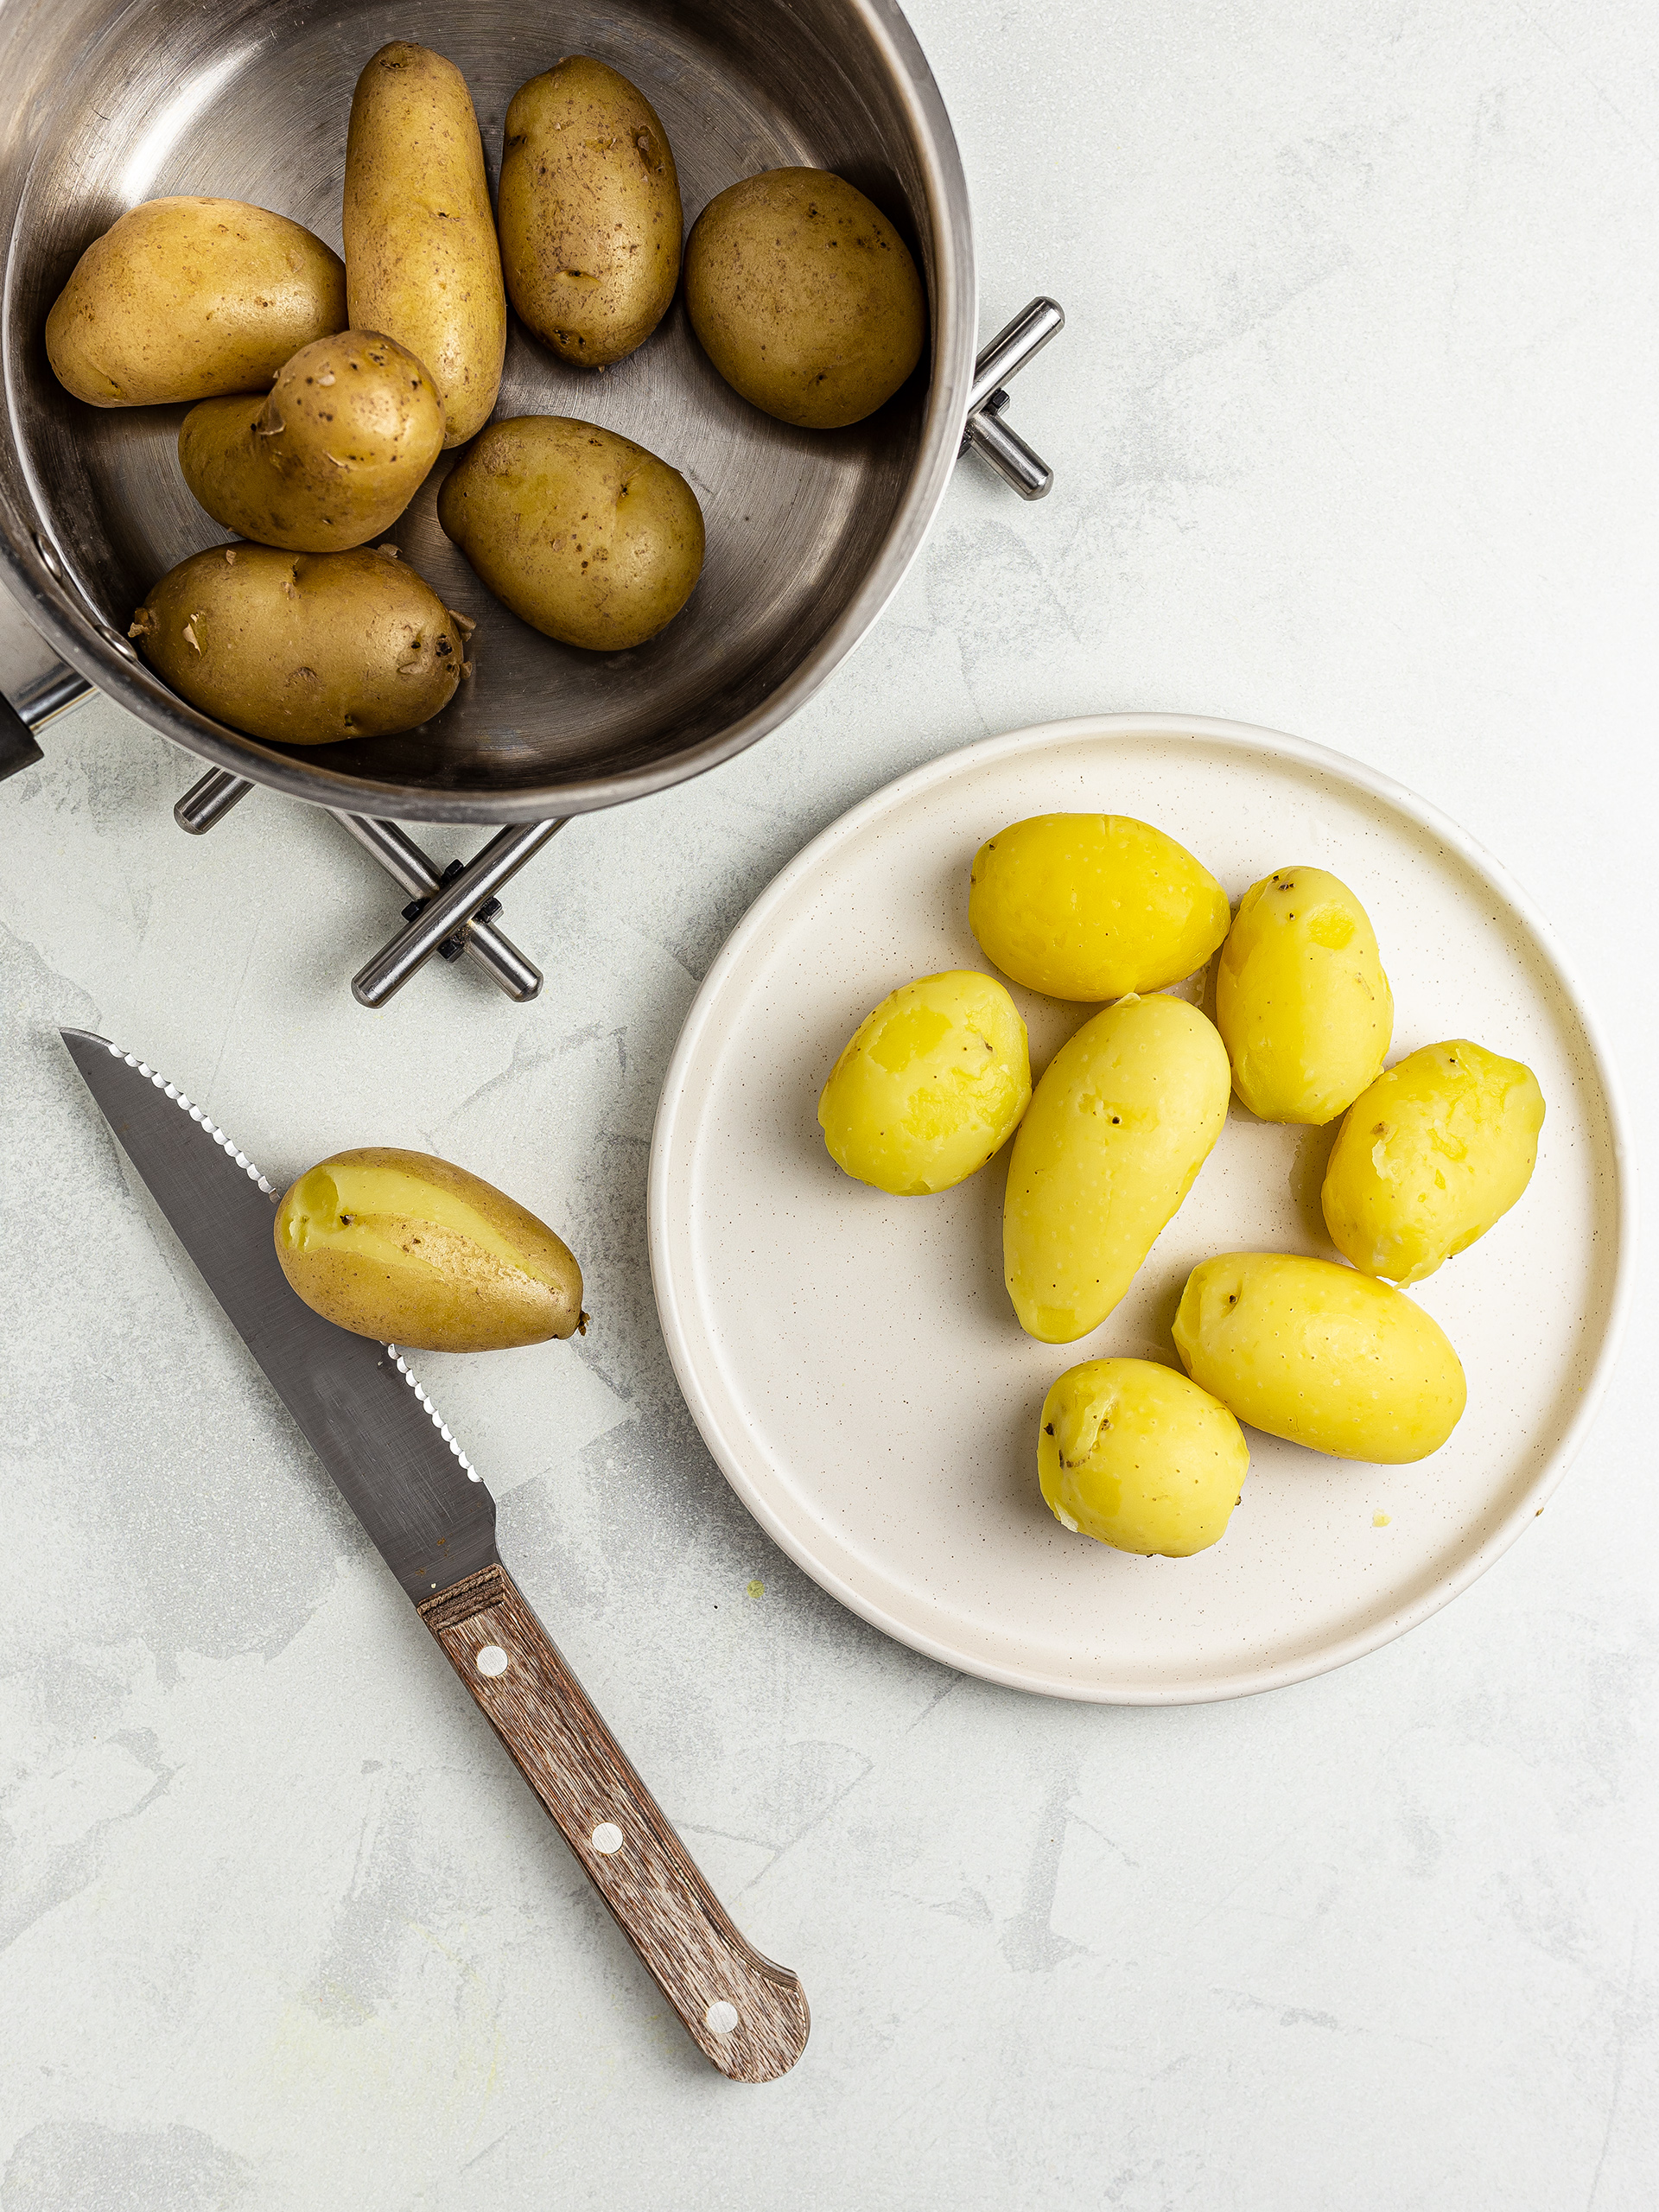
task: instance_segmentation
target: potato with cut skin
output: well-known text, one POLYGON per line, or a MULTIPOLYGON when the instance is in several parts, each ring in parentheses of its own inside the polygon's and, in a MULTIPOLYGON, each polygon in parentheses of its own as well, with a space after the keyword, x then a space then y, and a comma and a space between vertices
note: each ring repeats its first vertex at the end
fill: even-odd
POLYGON ((1519 1199, 1531 1178, 1546 1105, 1532 1070, 1466 1039, 1455 1039, 1412 1052, 1369 1087, 1349 1110, 1327 1165, 1322 1192, 1324 1217, 1338 1249, 1363 1272, 1404 1284, 1421 1281, 1479 1238, 1519 1199))
POLYGON ((270 741, 308 746, 413 728, 442 710, 470 670, 464 639, 474 626, 449 609, 393 549, 307 555, 245 543, 190 556, 159 582, 136 613, 130 632, 149 664, 190 704, 237 729, 270 741))
POLYGON ((656 635, 680 612, 698 581, 705 550, 702 516, 696 497, 680 473, 628 439, 570 417, 518 416, 492 425, 446 479, 438 498, 439 523, 491 591, 523 620, 565 644, 602 653, 632 648, 656 635))
POLYGON ((840 1055, 819 1096, 818 1118, 830 1154, 847 1173, 895 1195, 926 1195, 950 1188, 987 1164, 1014 1132, 1032 1096, 1026 1025, 1003 985, 978 971, 957 970, 923 978, 890 993, 859 1026, 840 1055))
POLYGON ((1013 823, 982 845, 971 865, 969 919, 986 956, 1020 985, 1062 999, 1100 1001, 1161 989, 1202 968, 1227 935, 1230 911, 1223 887, 1189 852, 1162 831, 1134 817, 1084 813, 1043 815, 1013 823))
POLYGON ((1040 1417, 1038 1451, 1039 1484, 1045 1501, 1063 1526, 1119 1550, 1145 1555, 1189 1556, 1216 1543, 1224 1533, 1249 1468, 1249 1451, 1237 1421, 1222 1403, 1184 1375, 1156 1363, 1128 1357, 1084 1362, 1064 1373, 1049 1390, 1040 1417))
POLYGON ((874 205, 851 184, 826 170, 791 167, 766 172, 731 186, 704 207, 687 242, 684 272, 687 308, 696 336, 717 372, 741 396, 777 419, 810 429, 837 429, 861 421, 887 402, 912 375, 927 340, 927 305, 921 280, 903 239, 874 205))
POLYGON ((1277 1254, 1233 1253, 1205 1262, 1188 1278, 1173 1325, 1175 1344, 1188 1374, 1245 1423, 1330 1456, 1390 1464, 1414 1462, 1438 1450, 1465 1409, 1465 1378, 1454 1349, 1433 1319, 1400 1291, 1351 1268, 1322 1259, 1277 1254))
POLYGON ((1280 869, 1247 891, 1223 947, 1217 978, 1217 1022, 1232 1062, 1234 1088, 1244 1105, 1264 1120, 1321 1126, 1345 1110, 1381 1071, 1392 1034, 1394 1004, 1371 924, 1356 894, 1332 874, 1308 866, 1280 869))
POLYGON ((308 229, 282 215, 233 200, 181 195, 149 201, 130 209, 84 252, 46 320, 45 343, 54 373, 75 397, 104 409, 196 401, 217 395, 263 391, 297 349, 344 327, 347 320, 345 270, 339 257, 308 229))
POLYGON ((444 57, 420 45, 396 40, 373 54, 359 78, 352 102, 346 148, 343 224, 351 326, 388 335, 424 363, 444 404, 446 448, 470 439, 489 417, 499 392, 505 356, 506 310, 499 245, 476 116, 463 74, 444 57))
POLYGON ((280 1202, 274 1229, 277 1256, 290 1286, 308 1306, 337 1325, 375 1339, 418 1350, 467 1351, 510 1348, 569 1336, 584 1325, 581 1269, 563 1239, 518 1203, 474 1174, 428 1154, 393 1148, 367 1147, 334 1154, 298 1179, 280 1202))
POLYGON ((1225 1123, 1230 1084, 1225 1052, 1213 1026, 1193 1007, 1171 996, 1127 998, 1092 1018, 1058 1052, 1040 1079, 1016 1137, 1008 1172, 1004 1207, 1004 1274, 1017 1317, 1027 1333, 1046 1343, 1070 1342, 1096 1328, 1119 1303, 1154 1243, 1185 1199, 1225 1123))
POLYGON ((645 95, 624 76, 589 56, 566 57, 518 89, 507 110, 499 198, 499 222, 506 289, 517 314, 543 344, 572 365, 601 368, 633 353, 656 328, 672 300, 679 276, 683 214, 673 156, 660 120, 645 95))
POLYGON ((373 332, 349 331, 303 347, 283 366, 268 398, 256 404, 245 397, 209 399, 193 409, 180 429, 179 459, 186 483, 206 512, 222 525, 260 544, 311 553, 351 550, 386 531, 407 507, 443 447, 443 404, 423 364, 397 342, 373 332))

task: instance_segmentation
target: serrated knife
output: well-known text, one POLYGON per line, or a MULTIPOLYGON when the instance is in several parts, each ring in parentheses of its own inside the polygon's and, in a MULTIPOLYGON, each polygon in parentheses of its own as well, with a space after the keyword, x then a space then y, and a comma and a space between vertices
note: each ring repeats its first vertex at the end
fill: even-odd
POLYGON ((397 1349, 345 1332, 319 1317, 289 1287, 274 1249, 271 1184, 202 1110, 144 1062, 96 1034, 67 1028, 62 1039, 115 1135, 210 1289, 267 1376, 698 2048, 729 2079, 773 2080, 792 2067, 808 2039, 809 2010, 797 1976, 759 1955, 738 1932, 497 1556, 494 1501, 397 1349))

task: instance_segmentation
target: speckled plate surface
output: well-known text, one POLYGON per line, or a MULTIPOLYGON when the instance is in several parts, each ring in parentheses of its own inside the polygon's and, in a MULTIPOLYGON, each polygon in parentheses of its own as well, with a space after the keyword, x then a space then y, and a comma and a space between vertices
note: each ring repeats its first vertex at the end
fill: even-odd
MULTIPOLYGON (((1217 721, 1141 715, 1061 722, 974 744, 887 786, 815 839, 754 903, 714 965, 686 1020, 659 1104, 650 1175, 653 1280, 666 1341, 690 1410, 733 1487, 772 1538, 829 1592, 891 1636, 964 1671, 1047 1694, 1137 1704, 1216 1700, 1288 1683, 1343 1663, 1406 1631, 1468 1586, 1537 1515, 1591 1420, 1611 1363, 1632 1272, 1632 1197, 1624 1119, 1599 1032, 1540 917, 1487 854, 1427 804, 1357 763, 1278 734, 1217 721), (1186 1272, 1204 1256, 1234 1248, 1334 1254, 1324 1235, 1318 1191, 1333 1135, 1261 1124, 1235 1103, 1223 1139, 1115 1314, 1072 1347, 1036 1344, 1015 1324, 1001 1279, 1000 1218, 1007 1154, 949 1194, 897 1199, 850 1181, 828 1159, 815 1119, 819 1085, 857 1020, 897 983, 951 966, 988 967, 967 925, 968 862, 982 838, 1021 816, 1063 808, 1122 811, 1155 822, 1196 851, 1234 899, 1276 866, 1314 862, 1351 883, 1373 918, 1397 1003, 1392 1059, 1427 1042, 1465 1034, 1534 1066, 1548 1103, 1537 1170, 1524 1200, 1484 1239, 1414 1293, 1448 1332, 1466 1366, 1469 1408, 1449 1445, 1416 1466, 1378 1467, 1327 1460, 1251 1431, 1252 1469, 1225 1538, 1193 1560, 1135 1559, 1061 1530, 1040 1500, 1033 1471, 1037 1414, 1052 1379, 1077 1359, 1120 1353, 1175 1362, 1168 1329, 1186 1272)), ((1038 1070, 1090 1012, 1017 990, 1038 1070)))

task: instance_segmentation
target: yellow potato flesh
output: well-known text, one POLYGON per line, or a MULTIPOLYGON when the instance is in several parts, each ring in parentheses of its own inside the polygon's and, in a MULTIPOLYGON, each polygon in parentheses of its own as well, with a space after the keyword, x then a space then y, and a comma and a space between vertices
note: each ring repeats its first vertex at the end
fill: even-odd
POLYGON ((1322 1125, 1343 1112, 1380 1071, 1392 1034, 1393 1001, 1370 922, 1356 895, 1335 876, 1315 868, 1279 869, 1246 893, 1223 948, 1217 979, 1217 1021, 1232 1063, 1234 1087, 1244 1105, 1265 1120, 1322 1125))
POLYGON ((245 397, 208 399, 192 410, 179 431, 179 459, 186 483, 205 511, 225 527, 260 544, 312 553, 351 550, 386 531, 407 507, 443 446, 442 404, 421 361, 396 342, 372 332, 347 332, 302 348, 283 368, 268 398, 254 404, 245 397))
POLYGON ((564 644, 601 653, 630 649, 656 635, 681 611, 701 575, 705 543, 702 514, 693 492, 677 471, 630 440, 570 417, 522 416, 492 424, 453 470, 438 494, 438 521, 490 590, 522 620, 564 644))
POLYGON ((307 343, 343 328, 347 320, 345 270, 338 257, 311 232, 285 217, 236 201, 189 195, 148 201, 129 211, 85 251, 46 320, 46 346, 55 375, 74 396, 101 408, 196 401, 216 395, 264 391, 285 361, 307 343))
POLYGON ((1070 1342, 1096 1328, 1117 1305, 1154 1241, 1186 1196, 1226 1122, 1230 1083, 1226 1053, 1213 1027, 1195 1007, 1166 995, 1128 999, 1094 1017, 1057 1053, 1039 1084, 1015 1141, 1008 1173, 1004 1215, 1004 1277, 1021 1327, 1043 1342, 1070 1342))
POLYGON ((1038 1446, 1039 1477, 1043 1497, 1062 1525, 1122 1551, 1185 1557, 1213 1545, 1224 1535, 1249 1467, 1249 1451, 1237 1421, 1223 1404, 1185 1376, 1156 1363, 1115 1357, 1083 1363, 1063 1374, 1050 1389, 1042 1411, 1038 1446))
POLYGON ((683 213, 673 155, 658 115, 637 86, 601 61, 571 55, 520 88, 507 110, 499 201, 499 222, 506 287, 517 314, 546 346, 574 365, 601 368, 632 353, 654 330, 672 300, 680 270, 683 213))
POLYGON ((1222 1255, 1202 1263, 1188 1278, 1174 1325, 1175 1344, 1190 1376, 1232 1410, 1239 1421, 1330 1456, 1389 1464, 1416 1461, 1440 1448, 1465 1408, 1465 1381, 1456 1352, 1435 1321, 1400 1291, 1350 1268, 1313 1257, 1247 1253, 1222 1255))
POLYGON ((980 972, 963 970, 925 977, 891 993, 861 1023, 841 1053, 819 1098, 818 1118, 830 1154, 848 1174, 895 1195, 927 1195, 951 1187, 988 1163, 1018 1125, 1032 1096, 1026 1025, 1004 987, 980 972))
POLYGON ((461 72, 442 56, 417 44, 395 41, 373 55, 359 77, 351 107, 346 162, 343 230, 351 322, 357 328, 385 334, 423 362, 443 401, 447 448, 471 438, 491 414, 499 388, 506 338, 506 305, 496 229, 476 115, 461 72))
POLYGON ((1221 885, 1189 852, 1156 828, 1131 817, 1077 813, 1046 815, 1015 823, 982 845, 972 863, 969 923, 986 956, 1018 983, 1061 999, 1098 1001, 1162 988, 1203 967, 1228 933, 1230 908, 1221 885))
POLYGON ((507 1348, 569 1336, 581 1324, 581 1270, 563 1242, 531 1214, 482 1179, 429 1155, 388 1148, 365 1148, 335 1155, 302 1176, 282 1199, 274 1227, 277 1255, 288 1280, 301 1299, 326 1318, 353 1332, 416 1349, 462 1351, 507 1348))
POLYGON ((1464 1039, 1423 1047, 1378 1078, 1351 1107, 1329 1161, 1321 1195, 1325 1221, 1337 1248, 1363 1272, 1406 1284, 1422 1281, 1484 1235, 1519 1199, 1532 1175, 1546 1105, 1532 1070, 1464 1039))

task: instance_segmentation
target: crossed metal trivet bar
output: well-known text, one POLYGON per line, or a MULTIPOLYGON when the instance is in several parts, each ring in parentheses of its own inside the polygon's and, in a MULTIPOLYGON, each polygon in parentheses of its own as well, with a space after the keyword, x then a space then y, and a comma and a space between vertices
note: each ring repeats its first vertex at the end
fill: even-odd
MULTIPOLYGON (((359 1004, 373 1009, 383 1006, 435 952, 450 962, 467 957, 515 1001, 533 999, 542 988, 543 974, 499 928, 499 890, 565 825, 563 818, 512 826, 499 831, 470 861, 439 868, 404 829, 392 822, 327 809, 410 896, 402 929, 353 977, 352 992, 359 1004)), ((1009 399, 1005 385, 1064 327, 1064 312, 1053 299, 1039 296, 993 339, 977 357, 960 454, 976 450, 1022 498, 1040 499, 1052 486, 1052 471, 1002 418, 1009 399)), ((62 670, 60 680, 0 715, 0 778, 41 758, 32 733, 89 688, 73 671, 62 670)), ((207 833, 253 786, 249 780, 217 768, 200 778, 175 806, 179 826, 195 836, 207 833)))

